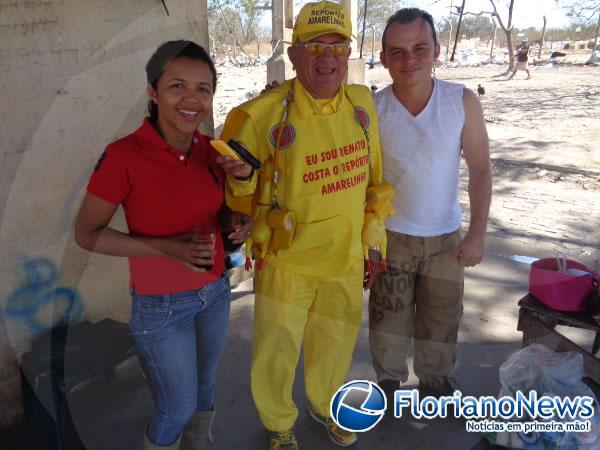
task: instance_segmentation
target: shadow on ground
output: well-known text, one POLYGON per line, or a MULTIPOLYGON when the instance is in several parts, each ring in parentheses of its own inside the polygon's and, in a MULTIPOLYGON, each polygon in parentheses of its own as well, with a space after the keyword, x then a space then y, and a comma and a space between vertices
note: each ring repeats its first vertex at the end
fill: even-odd
MULTIPOLYGON (((522 253, 527 248, 511 241, 491 238, 485 262, 467 272, 464 305, 464 315, 459 335, 459 348, 456 367, 453 378, 465 395, 496 395, 499 389, 498 368, 512 354, 521 347, 521 335, 516 329, 518 314, 517 301, 526 293, 528 268, 506 259, 506 255, 522 253)), ((100 378, 78 386, 68 397, 74 424, 88 450, 142 450, 145 425, 153 413, 153 402, 137 360, 132 358, 118 368, 116 375, 110 378, 100 378)), ((219 373, 216 397, 215 445, 212 450, 267 450, 269 436, 260 424, 250 393, 250 376, 252 312, 253 305, 252 280, 247 280, 236 289, 231 315, 230 333, 219 373)), ((374 429, 361 435, 358 443, 351 448, 358 450, 483 450, 496 448, 487 443, 480 433, 467 433, 463 419, 416 420, 410 417, 399 419, 387 418, 374 429)), ((326 435, 324 428, 308 417, 302 377, 303 368, 300 362, 293 394, 300 412, 295 429, 302 449, 320 450, 335 448, 326 435)), ((348 379, 376 379, 370 361, 365 294, 365 313, 348 379)), ((44 448, 38 433, 21 425, 4 431, 0 437, 2 450, 31 450, 44 448)), ((414 387, 418 381, 411 371, 407 387, 414 387)))

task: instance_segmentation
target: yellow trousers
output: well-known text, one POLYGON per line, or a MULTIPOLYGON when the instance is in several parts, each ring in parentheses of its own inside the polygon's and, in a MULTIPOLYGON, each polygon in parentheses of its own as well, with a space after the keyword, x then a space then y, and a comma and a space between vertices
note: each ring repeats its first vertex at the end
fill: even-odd
POLYGON ((359 258, 345 274, 333 277, 312 276, 288 272, 271 265, 267 257, 267 262, 256 278, 251 384, 252 394, 263 425, 270 431, 282 431, 292 428, 298 416, 298 410, 292 398, 292 388, 301 346, 304 341, 304 373, 306 394, 313 409, 321 415, 328 417, 331 397, 344 382, 350 365, 361 321, 362 299, 363 261, 359 258))

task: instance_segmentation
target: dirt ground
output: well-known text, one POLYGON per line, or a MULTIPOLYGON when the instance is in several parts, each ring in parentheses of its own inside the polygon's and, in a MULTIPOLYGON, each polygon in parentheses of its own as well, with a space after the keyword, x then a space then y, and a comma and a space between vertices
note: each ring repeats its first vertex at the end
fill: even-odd
MULTIPOLYGON (((492 146, 492 156, 509 160, 534 162, 582 169, 600 173, 600 152, 595 151, 600 138, 600 67, 596 66, 548 65, 530 67, 532 78, 527 81, 525 72, 519 71, 511 81, 499 76, 504 66, 487 65, 482 67, 437 68, 437 76, 442 79, 463 83, 466 87, 476 90, 478 83, 485 87, 486 94, 481 98, 492 146)), ((266 66, 245 67, 241 68, 220 66, 218 88, 215 100, 215 126, 223 123, 227 111, 263 88, 266 78, 266 66)), ((366 70, 366 84, 382 88, 391 82, 388 73, 380 64, 372 70, 366 70)))
MULTIPOLYGON (((494 174, 494 197, 490 214, 490 234, 501 239, 510 239, 531 249, 531 256, 553 256, 557 251, 591 264, 598 264, 600 257, 600 154, 598 147, 600 137, 600 66, 558 65, 530 66, 532 78, 527 81, 525 72, 519 71, 511 81, 499 76, 506 66, 486 65, 477 67, 436 67, 436 76, 442 79, 461 83, 476 91, 478 83, 485 87, 486 93, 481 99, 489 135, 494 174)), ((263 87, 266 79, 266 67, 260 66, 242 68, 221 66, 215 104, 215 125, 219 127, 230 109, 248 98, 263 87)), ((380 64, 372 70, 366 70, 366 85, 375 85, 380 89, 390 83, 389 74, 380 64)), ((467 212, 464 219, 468 221, 468 199, 464 188, 462 202, 467 212)), ((468 180, 464 169, 462 181, 465 188, 468 180)))

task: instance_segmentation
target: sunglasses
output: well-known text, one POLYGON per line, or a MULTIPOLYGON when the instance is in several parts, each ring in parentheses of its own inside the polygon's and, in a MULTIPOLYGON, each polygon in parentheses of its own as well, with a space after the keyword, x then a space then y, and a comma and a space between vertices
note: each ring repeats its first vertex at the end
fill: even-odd
POLYGON ((319 56, 325 53, 325 49, 329 48, 334 56, 347 56, 350 52, 350 46, 348 42, 329 44, 322 43, 318 42, 307 42, 305 43, 296 43, 295 45, 300 47, 304 47, 309 54, 313 56, 319 56))

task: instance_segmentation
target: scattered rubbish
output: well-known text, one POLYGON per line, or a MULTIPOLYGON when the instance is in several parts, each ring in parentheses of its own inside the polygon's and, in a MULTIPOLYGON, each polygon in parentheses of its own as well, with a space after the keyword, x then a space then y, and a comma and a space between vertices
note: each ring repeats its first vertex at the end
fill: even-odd
MULTIPOLYGON (((499 377, 501 385, 498 398, 516 397, 518 392, 526 397, 536 393, 536 398, 555 398, 574 398, 581 396, 594 398, 593 391, 581 380, 584 376, 583 354, 575 352, 556 352, 541 344, 532 344, 512 355, 499 369, 499 377)), ((552 420, 563 425, 563 431, 557 431, 559 427, 550 428, 542 427, 540 429, 549 431, 532 430, 528 432, 486 432, 485 436, 491 443, 511 448, 518 448, 534 450, 573 449, 588 449, 597 448, 600 423, 597 406, 593 405, 593 417, 584 419, 590 422, 590 430, 582 432, 570 432, 564 431, 565 424, 583 420, 581 411, 569 412, 563 415, 555 414, 552 420)), ((509 420, 518 420, 525 423, 535 420, 526 409, 520 419, 513 418, 509 420)))
POLYGON ((542 177, 548 174, 548 171, 544 169, 543 169, 538 172, 537 171, 537 176, 540 177, 542 177))
POLYGON ((589 59, 586 63, 586 64, 593 65, 600 63, 600 58, 596 53, 595 51, 594 51, 589 59))
POLYGON ((501 257, 521 264, 525 264, 529 265, 538 260, 540 258, 530 257, 531 256, 515 255, 505 256, 499 255, 501 257))
POLYGON ((244 67, 257 66, 266 64, 267 59, 263 56, 255 57, 254 58, 242 53, 234 58, 233 56, 229 55, 225 55, 222 61, 217 61, 216 64, 219 67, 223 67, 227 68, 234 67, 244 67))
POLYGON ((566 55, 566 53, 557 51, 553 51, 550 57, 550 59, 552 59, 560 57, 565 57, 566 55))
POLYGON ((365 62, 369 69, 374 69, 375 65, 379 64, 380 62, 379 60, 375 58, 372 58, 366 61, 365 62))

